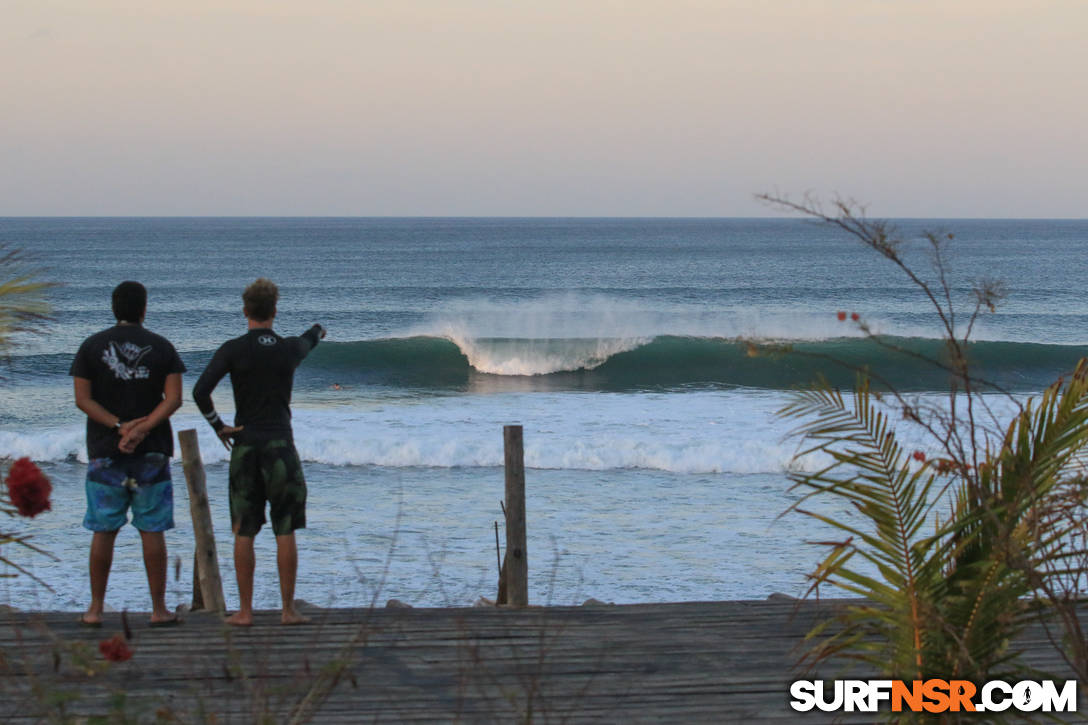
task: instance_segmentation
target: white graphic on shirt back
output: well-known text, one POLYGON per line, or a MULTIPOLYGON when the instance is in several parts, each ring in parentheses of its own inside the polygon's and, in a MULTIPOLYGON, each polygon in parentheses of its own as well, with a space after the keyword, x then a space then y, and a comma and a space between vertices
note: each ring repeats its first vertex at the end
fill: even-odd
POLYGON ((276 337, 272 335, 262 335, 258 337, 258 342, 263 345, 268 346, 275 345, 277 341, 276 337))
POLYGON ((145 355, 152 350, 152 346, 141 347, 129 342, 119 343, 109 341, 103 353, 102 359, 118 380, 129 380, 146 379, 150 377, 150 372, 148 368, 139 364, 145 355))

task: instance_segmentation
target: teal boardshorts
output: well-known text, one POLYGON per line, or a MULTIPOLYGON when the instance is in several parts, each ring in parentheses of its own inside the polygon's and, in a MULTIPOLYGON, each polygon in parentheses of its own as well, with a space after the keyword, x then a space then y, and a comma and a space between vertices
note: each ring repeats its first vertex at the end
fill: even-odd
POLYGON ((161 532, 174 528, 172 485, 168 455, 160 453, 149 453, 140 455, 93 459, 89 461, 85 486, 88 507, 82 526, 94 532, 118 531, 128 520, 128 508, 132 509, 132 525, 139 530, 147 532, 161 532))
POLYGON ((232 446, 229 480, 230 505, 232 529, 240 536, 255 536, 265 522, 265 503, 269 503, 269 511, 274 535, 287 535, 297 529, 305 528, 305 506, 307 491, 300 461, 292 440, 276 439, 232 446))

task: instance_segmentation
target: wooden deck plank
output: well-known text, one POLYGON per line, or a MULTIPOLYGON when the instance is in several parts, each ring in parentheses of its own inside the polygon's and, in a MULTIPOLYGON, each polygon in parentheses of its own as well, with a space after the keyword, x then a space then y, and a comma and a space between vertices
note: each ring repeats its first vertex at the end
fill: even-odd
MULTIPOLYGON (((100 641, 121 632, 121 615, 110 614, 101 630, 81 628, 72 613, 16 613, 0 617, 0 721, 15 723, 39 722, 49 715, 46 694, 70 693, 63 712, 69 717, 111 716, 112 698, 124 692, 128 715, 172 711, 192 723, 199 708, 215 713, 218 723, 251 722, 266 714, 281 722, 324 682, 331 688, 311 721, 319 723, 400 722, 516 722, 532 711, 534 722, 797 722, 799 715, 788 708, 788 692, 801 639, 819 613, 837 603, 797 606, 792 602, 771 601, 539 608, 522 610, 436 609, 312 610, 313 623, 302 627, 280 627, 275 612, 258 612, 257 625, 247 631, 229 628, 217 617, 193 613, 180 628, 148 629, 145 613, 129 613, 134 658, 126 662, 106 664, 96 650, 100 641)), ((1067 672, 1040 627, 1023 636, 1024 660, 1062 675, 1067 672)), ((807 713, 803 722, 868 722, 873 715, 807 713)))

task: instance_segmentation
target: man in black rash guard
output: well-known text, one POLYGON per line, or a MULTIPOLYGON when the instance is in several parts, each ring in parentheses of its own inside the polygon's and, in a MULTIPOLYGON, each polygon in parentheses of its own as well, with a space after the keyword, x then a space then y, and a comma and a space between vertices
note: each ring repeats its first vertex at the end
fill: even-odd
POLYGON ((272 330, 278 296, 277 285, 261 277, 243 291, 244 313, 248 320, 248 333, 222 344, 192 389, 195 402, 230 453, 229 494, 232 529, 235 535, 234 556, 240 603, 239 610, 227 619, 228 624, 245 627, 252 624, 253 577, 255 568, 254 539, 265 521, 265 502, 269 504, 271 521, 277 544, 277 561, 281 592, 283 624, 300 624, 309 620, 294 609, 294 592, 297 569, 297 552, 294 531, 305 527, 306 483, 293 441, 290 407, 294 370, 325 334, 321 325, 315 325, 298 337, 282 338, 272 330), (230 374, 236 411, 234 427, 225 425, 216 412, 210 394, 226 374, 230 374))

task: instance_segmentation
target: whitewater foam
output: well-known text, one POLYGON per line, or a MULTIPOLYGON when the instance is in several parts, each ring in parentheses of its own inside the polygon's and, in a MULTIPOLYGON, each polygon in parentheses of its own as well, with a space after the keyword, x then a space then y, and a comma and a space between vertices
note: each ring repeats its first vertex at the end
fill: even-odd
MULTIPOLYGON (((731 473, 742 474, 782 471, 789 461, 793 448, 783 441, 786 426, 773 415, 783 400, 779 395, 710 391, 682 396, 635 394, 510 393, 487 396, 453 396, 380 404, 371 401, 327 407, 297 405, 293 423, 297 450, 304 461, 335 466, 377 466, 395 468, 493 468, 503 466, 502 424, 520 421, 526 429, 525 466, 534 469, 603 471, 637 469, 689 474, 731 473)), ((28 456, 39 461, 86 460, 83 426, 76 424, 62 427, 34 429, 24 432, 0 431, 0 458, 28 456)), ((190 413, 173 417, 174 430, 196 428, 204 461, 208 464, 224 463, 230 456, 203 419, 190 413)), ((227 421, 233 417, 229 410, 219 411, 227 421)))
MULTIPOLYGON (((680 474, 736 474, 781 473, 793 464, 812 470, 822 462, 811 458, 797 464, 792 461, 798 442, 788 436, 796 422, 779 418, 776 412, 790 400, 790 393, 748 389, 690 391, 682 395, 663 393, 574 393, 524 392, 472 395, 435 396, 377 401, 366 398, 324 406, 304 400, 297 402, 293 424, 297 449, 303 461, 336 466, 407 468, 497 468, 503 466, 502 425, 520 422, 525 428, 525 463, 531 469, 598 471, 649 470, 680 474)), ((0 458, 30 457, 38 461, 86 460, 83 424, 0 431, 0 458)), ((196 428, 204 461, 209 464, 223 464, 230 456, 201 416, 189 411, 171 419, 175 431, 196 428)), ((987 403, 1000 413, 999 420, 1006 421, 1014 410, 1012 401, 996 397, 987 403)), ((921 432, 904 425, 903 446, 924 446, 927 442, 921 432)), ((227 421, 234 417, 229 408, 219 411, 227 421)))
POLYGON ((511 376, 531 376, 582 370, 591 370, 601 365, 614 355, 632 350, 650 342, 652 338, 542 339, 521 339, 513 340, 476 338, 449 326, 442 335, 455 344, 467 358, 471 367, 481 373, 511 376))

